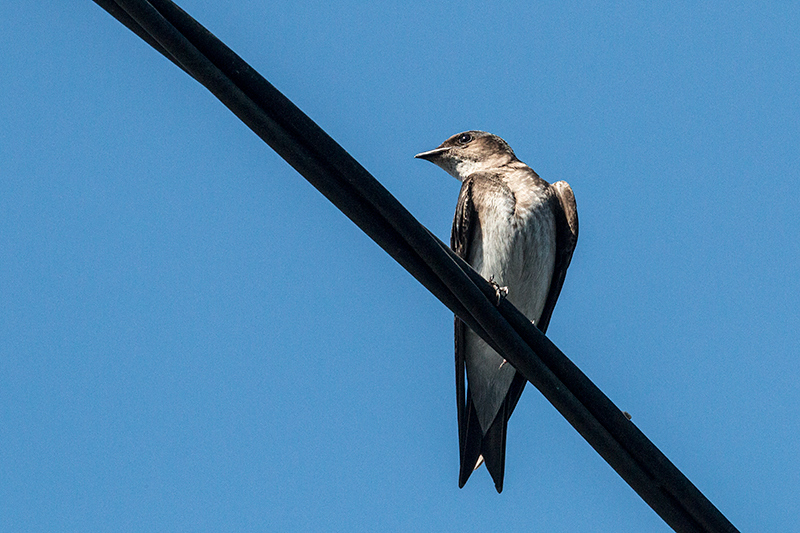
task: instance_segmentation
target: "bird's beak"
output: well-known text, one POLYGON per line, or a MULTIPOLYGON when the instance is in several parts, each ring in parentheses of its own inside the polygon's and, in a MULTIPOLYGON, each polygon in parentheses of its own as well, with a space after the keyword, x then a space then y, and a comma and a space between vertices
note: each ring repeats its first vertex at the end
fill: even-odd
POLYGON ((449 149, 449 147, 438 147, 438 148, 428 151, 420 153, 414 156, 415 158, 424 159, 432 162, 449 149))

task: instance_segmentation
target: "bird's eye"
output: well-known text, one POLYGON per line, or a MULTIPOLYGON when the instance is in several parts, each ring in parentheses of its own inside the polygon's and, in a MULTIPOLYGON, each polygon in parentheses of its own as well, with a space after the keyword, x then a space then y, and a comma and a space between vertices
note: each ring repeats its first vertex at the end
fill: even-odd
POLYGON ((463 133, 457 138, 457 142, 462 145, 467 144, 473 140, 473 138, 471 134, 467 133, 463 133))

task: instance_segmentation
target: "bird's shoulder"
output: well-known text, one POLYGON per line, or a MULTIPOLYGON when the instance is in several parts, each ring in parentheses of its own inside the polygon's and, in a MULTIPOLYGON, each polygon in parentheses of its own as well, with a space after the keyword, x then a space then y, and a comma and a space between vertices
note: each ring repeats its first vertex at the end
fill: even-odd
POLYGON ((470 174, 464 182, 470 184, 466 187, 462 187, 462 192, 466 189, 471 195, 476 208, 480 211, 484 208, 498 208, 498 203, 518 216, 525 216, 532 211, 536 211, 548 207, 552 208, 558 205, 558 191, 526 164, 519 161, 515 161, 510 164, 494 169, 488 169, 470 174))

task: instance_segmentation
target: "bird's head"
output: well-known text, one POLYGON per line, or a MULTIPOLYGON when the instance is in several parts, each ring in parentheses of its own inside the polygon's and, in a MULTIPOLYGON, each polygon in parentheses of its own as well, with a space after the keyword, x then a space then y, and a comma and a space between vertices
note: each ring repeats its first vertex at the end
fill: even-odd
POLYGON ((473 173, 497 168, 516 160, 516 156, 508 144, 500 137, 483 131, 471 130, 454 135, 446 140, 438 147, 432 150, 418 154, 414 157, 427 160, 437 165, 461 181, 473 173))

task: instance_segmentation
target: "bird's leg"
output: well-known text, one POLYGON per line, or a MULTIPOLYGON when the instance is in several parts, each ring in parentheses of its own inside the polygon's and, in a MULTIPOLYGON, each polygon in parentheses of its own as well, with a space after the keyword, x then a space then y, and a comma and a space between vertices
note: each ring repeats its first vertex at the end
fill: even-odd
MULTIPOLYGON (((499 307, 501 300, 505 298, 508 294, 508 286, 500 286, 494 279, 493 274, 488 280, 494 289, 496 297, 496 301, 495 305, 499 307)), ((507 362, 504 358, 498 369, 502 368, 507 362)))
POLYGON ((495 290, 496 297, 496 301, 495 305, 498 306, 503 298, 505 298, 508 294, 508 287, 506 286, 501 287, 498 283, 494 281, 494 277, 490 275, 489 282, 495 290))

